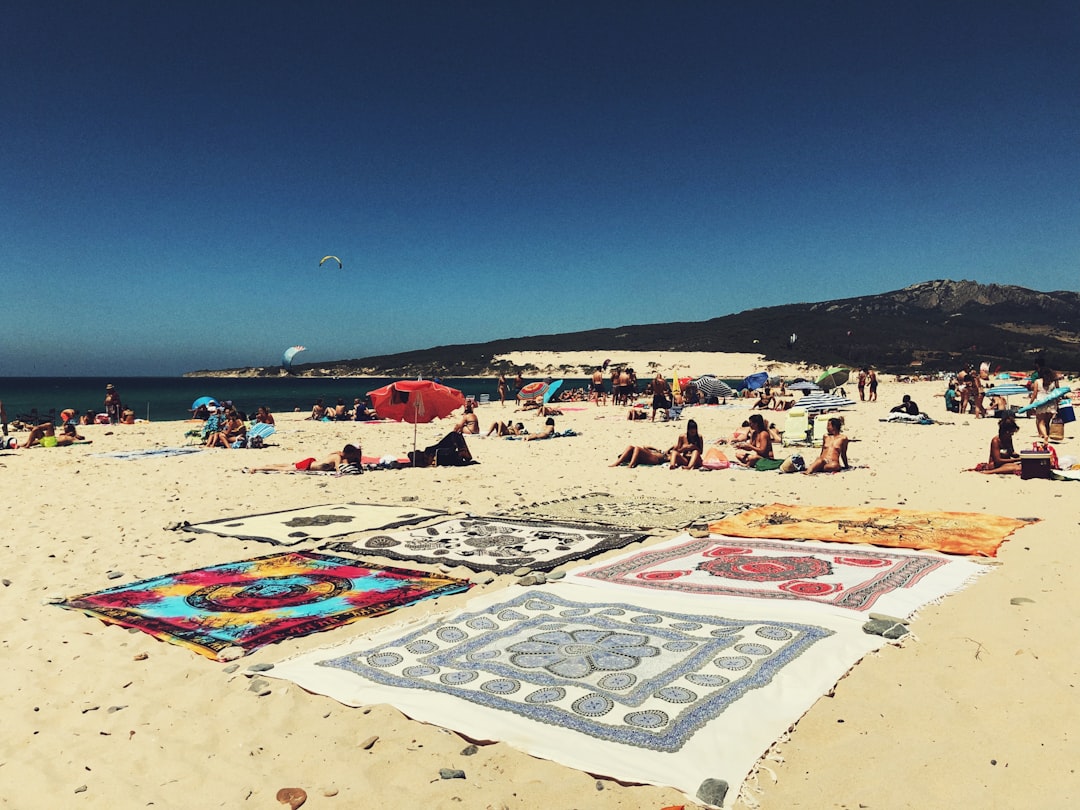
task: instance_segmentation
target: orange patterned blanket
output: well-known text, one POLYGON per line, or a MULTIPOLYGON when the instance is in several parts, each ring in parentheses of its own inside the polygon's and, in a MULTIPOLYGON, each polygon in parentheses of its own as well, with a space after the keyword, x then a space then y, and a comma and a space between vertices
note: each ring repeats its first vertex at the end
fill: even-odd
POLYGON ((981 513, 905 510, 865 507, 814 507, 773 504, 752 509, 709 523, 710 533, 749 538, 799 539, 873 544, 881 546, 937 550, 942 552, 994 557, 1000 544, 1026 521, 981 513))

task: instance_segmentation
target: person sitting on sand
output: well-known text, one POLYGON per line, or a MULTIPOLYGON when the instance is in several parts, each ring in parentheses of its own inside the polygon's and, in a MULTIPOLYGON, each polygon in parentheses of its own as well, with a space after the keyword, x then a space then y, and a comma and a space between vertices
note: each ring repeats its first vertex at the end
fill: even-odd
POLYGON ((759 459, 773 459, 773 439, 762 415, 755 412, 748 419, 750 431, 746 441, 740 442, 734 445, 736 452, 736 461, 745 466, 752 467, 759 459))
POLYGON ((555 435, 555 420, 551 417, 547 417, 544 428, 539 433, 524 435, 523 440, 527 441, 550 438, 555 435))
POLYGON ((687 430, 685 434, 680 435, 675 445, 669 452, 669 469, 682 468, 694 470, 702 465, 702 454, 704 449, 703 440, 699 432, 697 423, 694 419, 690 419, 687 424, 687 430))
POLYGON ((229 410, 225 422, 218 431, 211 433, 204 444, 205 447, 224 447, 231 450, 236 442, 243 442, 246 438, 246 427, 235 410, 229 410))
POLYGON ((271 425, 275 425, 275 419, 266 406, 259 406, 256 413, 255 422, 258 423, 271 425))
POLYGON ((91 443, 82 436, 78 434, 73 424, 68 424, 64 426, 60 435, 56 435, 54 425, 49 421, 31 429, 23 445, 28 448, 37 445, 44 447, 70 446, 77 441, 91 443))
POLYGON ((847 457, 848 438, 841 433, 842 421, 836 417, 828 418, 826 429, 826 435, 823 437, 821 451, 818 458, 803 472, 809 474, 820 472, 836 472, 842 469, 846 469, 850 466, 847 457))
POLYGON ((480 429, 478 419, 474 412, 472 405, 466 404, 463 415, 461 419, 454 428, 456 432, 471 435, 479 435, 480 429))
POLYGON ((760 392, 758 396, 758 401, 754 404, 753 408, 762 410, 771 409, 774 407, 776 400, 769 387, 765 386, 760 392))
POLYGON ((900 405, 894 406, 889 413, 903 413, 914 416, 918 416, 920 412, 919 406, 912 399, 910 395, 905 394, 900 405))
POLYGON ((1017 474, 1020 470, 1021 464, 1019 454, 1014 451, 1013 436, 1020 429, 1015 420, 1012 416, 1005 416, 1000 419, 997 433, 990 442, 989 462, 978 465, 975 469, 986 474, 1017 474))
POLYGON ((657 448, 649 446, 636 446, 630 445, 622 452, 616 461, 608 466, 615 467, 628 463, 629 468, 634 468, 640 464, 653 465, 663 464, 667 458, 667 454, 657 448))
POLYGON ((340 421, 344 421, 348 419, 348 409, 343 398, 338 398, 338 399, 332 411, 329 415, 335 420, 340 421))
POLYGON ((327 414, 327 409, 324 404, 322 399, 318 398, 313 406, 309 420, 318 421, 322 420, 327 414))
POLYGON ((318 472, 337 472, 345 474, 362 472, 362 464, 361 449, 353 444, 346 444, 341 451, 334 451, 321 461, 311 458, 304 459, 293 464, 271 464, 255 467, 245 468, 247 473, 266 472, 280 472, 296 470, 318 472))

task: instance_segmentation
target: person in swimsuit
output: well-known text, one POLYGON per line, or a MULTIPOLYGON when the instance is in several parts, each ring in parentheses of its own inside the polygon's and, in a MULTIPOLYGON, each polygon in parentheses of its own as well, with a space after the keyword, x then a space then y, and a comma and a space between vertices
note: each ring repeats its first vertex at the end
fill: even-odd
POLYGON ((497 379, 497 392, 502 406, 504 406, 509 393, 509 387, 504 374, 500 373, 497 379))
POLYGON ((999 420, 997 435, 991 440, 988 463, 976 466, 977 470, 986 474, 1015 474, 1019 472, 1021 466, 1020 455, 1014 451, 1013 436, 1020 429, 1014 418, 1006 415, 999 420))
POLYGON ((120 423, 123 409, 119 393, 111 383, 106 386, 106 394, 104 402, 106 412, 109 419, 109 424, 115 425, 120 423))
POLYGON ((606 405, 607 399, 606 391, 604 383, 604 374, 602 368, 598 367, 594 372, 592 376, 591 387, 591 397, 598 407, 602 404, 606 405))
POLYGON ((680 435, 675 445, 669 452, 669 469, 681 468, 694 470, 702 465, 703 440, 698 430, 698 425, 694 419, 690 419, 687 424, 687 430, 685 434, 680 435))
POLYGON ((670 387, 665 378, 659 373, 657 373, 652 383, 652 412, 650 421, 655 421, 656 415, 659 410, 665 411, 671 407, 671 392, 670 387))
POLYGON ((52 422, 47 422, 31 429, 23 446, 27 448, 37 445, 45 447, 70 446, 77 441, 91 443, 77 433, 73 424, 68 424, 64 426, 60 435, 55 434, 55 428, 52 422))
POLYGON ((454 428, 456 432, 472 435, 479 435, 480 430, 479 425, 478 418, 475 414, 471 405, 466 405, 461 419, 454 428))
POLYGON ((524 435, 523 440, 527 441, 550 438, 555 435, 555 421, 553 417, 547 417, 544 428, 538 433, 524 435))
POLYGON ((746 441, 735 444, 736 460, 744 466, 753 466, 759 459, 773 459, 772 445, 773 439, 762 415, 756 412, 748 418, 750 432, 746 441))
POLYGON ((630 445, 622 452, 615 462, 608 466, 616 467, 626 463, 631 469, 640 464, 653 465, 663 464, 667 458, 667 454, 657 448, 649 446, 636 446, 630 445))
POLYGON ((836 472, 842 469, 846 469, 850 466, 847 457, 848 438, 841 433, 842 421, 838 418, 834 417, 829 419, 826 428, 826 434, 823 438, 821 451, 819 457, 804 470, 804 474, 811 474, 819 472, 836 472))
POLYGON ((358 472, 362 471, 362 457, 360 448, 352 444, 346 444, 341 451, 333 451, 322 462, 310 457, 294 463, 271 464, 254 467, 246 468, 246 472, 250 473, 263 472, 280 472, 296 470, 305 471, 331 471, 347 473, 351 472, 350 466, 358 472))

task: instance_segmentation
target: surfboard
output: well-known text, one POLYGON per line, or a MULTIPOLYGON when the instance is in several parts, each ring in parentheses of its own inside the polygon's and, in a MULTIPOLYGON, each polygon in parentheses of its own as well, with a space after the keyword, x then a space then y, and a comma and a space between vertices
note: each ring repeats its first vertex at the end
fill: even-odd
POLYGON ((1017 410, 1017 414, 1022 414, 1040 407, 1054 402, 1070 394, 1072 390, 1067 386, 1062 386, 1053 390, 1048 394, 1035 400, 1029 404, 1022 407, 1017 410))

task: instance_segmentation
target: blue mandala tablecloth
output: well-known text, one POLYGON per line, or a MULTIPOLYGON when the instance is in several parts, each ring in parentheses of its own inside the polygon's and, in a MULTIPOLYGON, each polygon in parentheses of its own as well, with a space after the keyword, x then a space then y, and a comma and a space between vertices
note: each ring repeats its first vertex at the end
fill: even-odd
POLYGON ((700 611, 701 603, 626 589, 635 604, 611 599, 610 590, 577 585, 560 586, 490 594, 471 601, 463 612, 404 631, 398 629, 280 663, 268 674, 293 680, 309 691, 323 693, 351 706, 388 702, 415 719, 452 728, 476 739, 502 740, 538 756, 622 780, 674 786, 693 796, 706 778, 725 780, 734 794, 759 757, 860 658, 883 642, 860 631, 860 619, 823 615, 804 621, 790 605, 771 605, 767 615, 742 599, 718 600, 714 611, 700 611))

